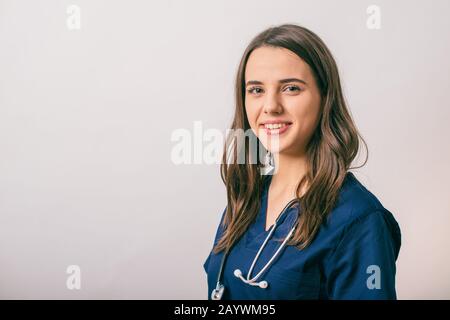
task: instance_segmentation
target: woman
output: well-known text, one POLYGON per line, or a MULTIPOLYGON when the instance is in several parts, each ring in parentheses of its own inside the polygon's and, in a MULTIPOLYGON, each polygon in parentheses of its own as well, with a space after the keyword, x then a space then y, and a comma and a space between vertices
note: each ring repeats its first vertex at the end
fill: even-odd
POLYGON ((336 63, 329 50, 318 36, 306 28, 290 24, 267 29, 256 36, 244 52, 236 77, 236 107, 232 129, 250 129, 268 152, 270 162, 274 164, 273 174, 262 174, 268 165, 248 163, 252 151, 244 145, 246 164, 227 163, 229 150, 225 146, 221 175, 227 189, 227 205, 216 233, 213 249, 204 264, 208 277, 208 297, 214 299, 396 299, 395 281, 396 261, 400 247, 400 229, 394 217, 371 192, 366 189, 348 169, 358 152, 360 136, 345 104, 336 63))

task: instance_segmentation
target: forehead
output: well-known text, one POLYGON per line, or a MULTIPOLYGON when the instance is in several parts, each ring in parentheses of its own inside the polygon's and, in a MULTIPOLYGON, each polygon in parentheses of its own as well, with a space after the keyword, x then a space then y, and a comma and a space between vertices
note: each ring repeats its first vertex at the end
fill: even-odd
POLYGON ((290 50, 284 48, 263 46, 256 49, 251 53, 248 59, 245 71, 245 81, 252 80, 258 80, 264 82, 276 81, 284 78, 297 77, 308 81, 311 77, 309 66, 298 56, 290 50))

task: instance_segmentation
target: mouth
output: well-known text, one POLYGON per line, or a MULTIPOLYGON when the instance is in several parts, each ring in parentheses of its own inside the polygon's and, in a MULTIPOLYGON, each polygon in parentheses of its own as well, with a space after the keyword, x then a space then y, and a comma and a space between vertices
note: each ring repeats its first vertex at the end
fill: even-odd
POLYGON ((259 125, 259 128, 264 130, 267 135, 280 135, 284 133, 292 126, 292 122, 281 122, 277 123, 263 123, 259 125))

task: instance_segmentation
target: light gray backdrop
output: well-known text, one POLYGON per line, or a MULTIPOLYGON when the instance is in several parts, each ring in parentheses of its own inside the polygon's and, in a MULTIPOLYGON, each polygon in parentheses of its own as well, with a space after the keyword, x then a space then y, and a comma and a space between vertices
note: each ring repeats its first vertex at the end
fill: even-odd
POLYGON ((394 214, 401 226, 403 243, 398 262, 397 290, 399 299, 450 298, 449 251, 450 207, 449 93, 450 75, 450 1, 302 1, 296 0, 258 1, 193 1, 19 0, 0 0, 0 298, 42 298, 205 299, 207 295, 205 274, 202 265, 210 250, 220 215, 226 204, 225 190, 219 175, 219 165, 176 165, 171 161, 172 133, 181 127, 193 132, 194 121, 201 121, 204 129, 214 128, 224 132, 232 118, 234 75, 243 50, 253 36, 269 26, 289 22, 303 25, 313 30, 326 42, 337 60, 350 109, 361 132, 369 144, 370 162, 355 174, 394 214), (81 269, 81 289, 69 289, 67 268, 73 264, 81 269), (371 4, 381 9, 381 29, 371 29, 366 25, 370 15, 366 11, 371 4), (80 19, 75 21, 76 15, 69 5, 76 5, 80 19))

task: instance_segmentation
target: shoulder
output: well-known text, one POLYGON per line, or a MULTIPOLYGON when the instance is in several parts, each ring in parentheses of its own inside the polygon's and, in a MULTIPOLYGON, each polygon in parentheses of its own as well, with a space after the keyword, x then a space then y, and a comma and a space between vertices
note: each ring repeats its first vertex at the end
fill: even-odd
POLYGON ((352 172, 348 172, 339 193, 336 205, 333 211, 338 212, 334 215, 339 215, 348 222, 354 219, 358 219, 360 218, 369 212, 382 210, 384 208, 379 199, 360 182, 352 172))
POLYGON ((352 173, 348 173, 339 194, 339 198, 335 207, 329 215, 321 228, 322 239, 327 239, 330 243, 329 267, 333 268, 341 262, 351 265, 361 264, 365 266, 370 261, 375 261, 377 265, 389 266, 390 270, 395 270, 393 265, 398 256, 401 244, 401 235, 400 228, 393 214, 383 206, 379 199, 358 181, 352 173))
POLYGON ((399 226, 392 213, 387 209, 383 205, 378 198, 361 183, 352 172, 348 172, 340 191, 337 202, 327 219, 326 223, 335 228, 344 231, 363 225, 370 228, 374 231, 390 231, 394 234, 400 233, 399 226))

